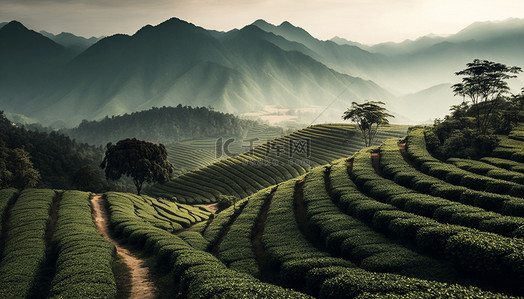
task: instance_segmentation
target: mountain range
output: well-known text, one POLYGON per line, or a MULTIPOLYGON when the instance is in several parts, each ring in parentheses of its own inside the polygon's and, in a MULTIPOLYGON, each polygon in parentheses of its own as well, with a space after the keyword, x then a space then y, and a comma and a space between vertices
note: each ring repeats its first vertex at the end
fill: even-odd
MULTIPOLYGON (((449 86, 458 81, 454 74, 475 58, 494 60, 511 65, 524 66, 524 20, 512 19, 502 22, 475 23, 456 34, 445 37, 426 36, 413 41, 367 46, 339 38, 323 41, 312 36, 306 31, 287 22, 275 26, 260 19, 243 28, 225 32, 207 30, 175 17, 155 26, 147 25, 132 35, 118 34, 103 38, 82 38, 69 33, 55 35, 45 32, 36 32, 15 21, 0 24, 0 109, 14 115, 22 115, 56 127, 72 127, 84 119, 90 120, 157 107, 182 105, 211 106, 220 111, 241 114, 249 114, 270 107, 285 108, 298 122, 339 121, 342 113, 352 102, 370 99, 385 101, 396 116, 396 122, 419 122, 438 117, 442 118, 448 111, 449 104, 460 101, 450 91, 449 86)), ((515 79, 511 84, 520 89, 524 82, 515 79)))
MULTIPOLYGON (((457 81, 454 73, 463 68, 467 62, 471 62, 475 58, 492 60, 511 65, 524 67, 524 59, 522 55, 524 48, 524 19, 518 19, 514 18, 496 22, 480 22, 474 23, 455 34, 444 36, 439 36, 431 34, 414 40, 407 40, 400 43, 383 43, 371 46, 364 45, 337 37, 330 40, 341 45, 350 45, 357 46, 371 53, 387 56, 390 63, 391 68, 384 68, 383 77, 376 77, 372 79, 392 92, 409 93, 429 88, 444 83, 453 83, 457 81)), ((521 79, 512 81, 513 88, 520 89, 524 83, 521 79)))
POLYGON ((104 37, 93 37, 87 38, 75 35, 71 33, 67 32, 62 32, 56 35, 45 31, 40 31, 41 34, 50 39, 63 46, 70 51, 73 55, 77 55, 81 53, 104 37))

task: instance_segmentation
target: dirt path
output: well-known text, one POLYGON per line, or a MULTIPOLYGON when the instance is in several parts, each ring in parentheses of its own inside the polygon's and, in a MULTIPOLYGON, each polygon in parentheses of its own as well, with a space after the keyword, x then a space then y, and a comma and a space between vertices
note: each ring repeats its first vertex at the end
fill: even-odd
POLYGON ((346 164, 348 176, 351 178, 352 174, 352 172, 353 162, 351 161, 347 161, 346 164))
MULTIPOLYGON (((216 242, 216 243, 213 244, 209 250, 209 252, 215 256, 218 256, 219 249, 221 244, 229 232, 232 226, 238 217, 242 212, 242 211, 245 206, 245 205, 241 207, 237 207, 227 224, 225 228, 220 232, 220 235, 216 242)), ((209 220, 212 222, 213 218, 209 220)))
POLYGON ((55 196, 49 210, 49 215, 50 219, 47 226, 45 234, 46 254, 45 260, 41 267, 39 278, 34 289, 34 298, 46 298, 51 288, 52 281, 56 273, 56 262, 59 255, 53 250, 52 243, 53 236, 58 218, 58 210, 64 192, 55 191, 55 196))
POLYGON ((303 187, 305 180, 303 179, 296 182, 294 196, 294 202, 295 216, 297 224, 299 228, 305 236, 307 234, 308 230, 307 208, 303 198, 303 187))
POLYGON ((412 160, 411 161, 407 153, 406 144, 405 142, 398 144, 399 148, 399 150, 402 156, 406 162, 410 165, 415 168, 415 165, 412 160))
MULTIPOLYGON (((1 221, 0 242, 0 261, 2 260, 4 247, 7 239, 8 226, 12 208, 13 208, 15 201, 16 200, 11 200, 11 201, 7 206, 1 216, 2 217, 1 221)), ((18 194, 14 196, 18 197, 18 194)))
POLYGON ((252 237, 252 248, 261 273, 261 279, 265 281, 271 281, 271 278, 276 275, 270 271, 269 267, 267 267, 267 254, 263 245, 262 238, 269 209, 272 199, 278 187, 277 185, 275 188, 273 188, 269 196, 265 199, 263 204, 257 217, 252 237))
POLYGON ((111 236, 109 230, 109 218, 104 204, 104 200, 101 195, 95 195, 91 197, 91 201, 94 212, 93 218, 98 231, 102 236, 115 245, 117 252, 129 269, 131 275, 130 279, 131 283, 131 288, 128 298, 156 298, 158 293, 157 287, 154 284, 148 268, 144 265, 144 260, 138 258, 128 250, 120 246, 111 236))
POLYGON ((182 233, 190 230, 196 225, 201 223, 205 221, 206 225, 204 229, 202 230, 201 235, 204 232, 214 219, 218 210, 218 203, 212 203, 214 204, 210 204, 204 205, 205 208, 212 213, 214 213, 206 220, 205 220, 198 222, 193 223, 192 225, 186 228, 184 228, 175 232, 173 232, 174 235, 178 235, 182 233))
MULTIPOLYGON (((293 203, 295 218, 297 224, 302 234, 308 241, 311 244, 315 247, 320 251, 326 251, 326 249, 318 231, 313 231, 308 217, 308 208, 306 203, 304 199, 304 191, 305 179, 296 182, 293 197, 293 203)), ((326 186, 326 184, 323 185, 326 186)))
POLYGON ((214 203, 212 204, 208 204, 203 206, 210 211, 210 212, 215 213, 218 211, 218 203, 214 203))
POLYGON ((371 155, 372 165, 375 171, 378 175, 382 176, 382 170, 380 166, 380 154, 378 153, 372 153, 371 155))

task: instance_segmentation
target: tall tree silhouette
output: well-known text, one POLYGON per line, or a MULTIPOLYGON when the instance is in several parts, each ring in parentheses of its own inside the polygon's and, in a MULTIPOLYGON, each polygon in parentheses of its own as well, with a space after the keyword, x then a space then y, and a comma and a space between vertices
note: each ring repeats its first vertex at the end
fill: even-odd
POLYGON ((107 179, 115 180, 119 179, 122 175, 126 175, 132 178, 137 190, 137 194, 140 194, 144 182, 155 182, 164 183, 169 179, 170 175, 173 171, 173 167, 168 161, 166 147, 162 144, 158 145, 133 138, 119 141, 116 145, 108 144, 104 159, 100 166, 105 172, 107 179))
POLYGON ((393 115, 389 114, 385 108, 380 105, 386 105, 380 101, 369 101, 361 104, 352 101, 352 106, 345 111, 342 117, 345 121, 349 119, 357 123, 358 126, 362 133, 364 141, 366 146, 370 146, 373 142, 380 126, 388 125, 389 123, 388 117, 394 117, 393 115))
POLYGON ((523 70, 519 67, 514 66, 510 67, 503 64, 486 60, 475 59, 472 63, 467 63, 465 69, 454 73, 458 76, 464 76, 461 83, 453 85, 452 89, 455 95, 469 98, 473 104, 470 109, 474 109, 477 123, 477 132, 484 134, 487 132, 487 125, 491 115, 495 110, 500 101, 500 98, 510 90, 506 81, 511 78, 515 78, 518 73, 523 70))

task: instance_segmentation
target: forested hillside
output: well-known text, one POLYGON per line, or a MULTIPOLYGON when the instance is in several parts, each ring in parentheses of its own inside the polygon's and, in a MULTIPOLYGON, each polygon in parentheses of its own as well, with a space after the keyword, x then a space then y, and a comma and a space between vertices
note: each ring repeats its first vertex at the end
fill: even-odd
POLYGON ((110 142, 114 143, 125 138, 133 138, 158 143, 171 143, 204 137, 246 136, 249 130, 261 125, 260 122, 242 119, 234 115, 215 111, 211 108, 185 106, 179 105, 175 107, 163 107, 117 116, 107 117, 99 121, 90 121, 84 120, 77 128, 61 131, 74 139, 91 144, 104 145, 110 142))
MULTIPOLYGON (((23 149, 28 152, 35 169, 40 173, 41 180, 38 185, 40 187, 64 189, 69 189, 73 188, 94 191, 107 189, 108 183, 105 181, 103 173, 98 166, 102 160, 104 152, 104 148, 89 145, 85 143, 79 143, 64 135, 54 132, 41 132, 28 130, 23 127, 15 125, 4 116, 3 112, 0 111, 0 147, 6 148, 11 150, 16 149, 23 149)), ((121 190, 125 187, 125 183, 121 180, 120 185, 117 189, 121 190)))

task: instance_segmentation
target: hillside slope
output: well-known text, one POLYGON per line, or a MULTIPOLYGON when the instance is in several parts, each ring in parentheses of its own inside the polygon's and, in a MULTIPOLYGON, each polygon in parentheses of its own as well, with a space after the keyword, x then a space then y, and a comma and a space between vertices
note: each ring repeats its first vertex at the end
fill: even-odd
MULTIPOLYGON (((289 179, 301 176, 313 167, 327 163, 335 159, 348 156, 363 147, 363 143, 354 125, 335 124, 331 125, 316 125, 264 143, 256 147, 251 151, 216 162, 208 166, 182 175, 163 185, 158 184, 146 189, 144 193, 152 195, 173 198, 182 203, 206 203, 215 202, 217 197, 221 194, 243 198, 259 190, 289 179)), ((388 137, 400 137, 406 134, 407 126, 394 126, 382 128, 377 135, 377 142, 388 137)))
POLYGON ((33 97, 50 82, 47 80, 55 74, 58 68, 71 58, 69 54, 64 47, 34 31, 30 30, 20 23, 16 21, 11 21, 0 28, 0 65, 2 66, 0 70, 0 104, 3 110, 8 110, 12 112, 20 111, 22 105, 27 104, 27 100, 33 97))
POLYGON ((323 166, 314 168, 304 175, 256 193, 240 203, 235 214, 231 209, 216 218, 202 233, 205 238, 217 242, 212 248, 222 262, 232 269, 250 274, 265 281, 277 278, 285 286, 321 298, 352 296, 368 297, 371 293, 381 297, 401 294, 407 297, 495 297, 507 295, 522 295, 522 268, 524 220, 522 193, 516 198, 505 195, 509 192, 523 192, 524 186, 462 171, 462 180, 456 181, 459 171, 450 164, 433 159, 426 149, 422 130, 415 130, 408 134, 407 146, 397 138, 387 140, 377 147, 363 149, 351 157, 337 160, 323 166), (479 191, 480 182, 495 184, 486 191, 479 191), (456 175, 444 178, 443 170, 456 175), (425 286, 424 278, 432 282, 425 286))
MULTIPOLYGON (((137 285, 125 286, 127 271, 114 271, 116 249, 128 248, 153 276, 148 276, 157 287, 160 279, 162 290, 176 298, 240 297, 275 298, 377 298, 390 297, 413 298, 515 298, 524 294, 524 209, 522 172, 522 149, 524 126, 520 125, 504 138, 493 157, 483 157, 483 162, 453 159, 448 163, 435 159, 427 150, 423 129, 413 129, 405 139, 390 138, 376 146, 362 149, 353 155, 313 168, 301 175, 260 190, 241 200, 237 204, 215 215, 203 208, 127 193, 108 192, 103 197, 85 192, 42 189, 0 189, 0 211, 2 215, 0 265, 0 296, 5 297, 104 297, 115 298, 121 290, 130 287, 129 295, 140 294, 137 285), (103 226, 115 239, 99 235, 99 213, 106 207, 103 226), (487 168, 484 162, 498 164, 487 168)), ((341 126, 310 127, 309 134, 319 134, 318 129, 342 130, 341 126)))

